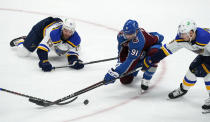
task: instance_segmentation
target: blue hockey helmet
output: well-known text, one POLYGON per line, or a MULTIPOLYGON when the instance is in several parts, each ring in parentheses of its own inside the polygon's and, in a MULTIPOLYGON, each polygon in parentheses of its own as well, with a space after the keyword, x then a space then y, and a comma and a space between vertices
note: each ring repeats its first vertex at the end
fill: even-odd
POLYGON ((129 21, 128 19, 124 25, 123 30, 123 32, 126 34, 134 34, 135 33, 137 28, 138 28, 138 24, 137 21, 129 19, 129 21))
POLYGON ((137 30, 139 27, 138 26, 138 22, 135 20, 133 20, 135 24, 137 30))

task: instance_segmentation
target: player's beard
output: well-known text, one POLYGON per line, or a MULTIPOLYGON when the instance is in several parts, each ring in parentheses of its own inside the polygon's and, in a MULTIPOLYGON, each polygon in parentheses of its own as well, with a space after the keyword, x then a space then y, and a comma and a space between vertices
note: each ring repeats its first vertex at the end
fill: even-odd
POLYGON ((61 40, 65 40, 64 41, 69 39, 70 36, 66 37, 68 36, 64 36, 63 31, 61 35, 61 40))

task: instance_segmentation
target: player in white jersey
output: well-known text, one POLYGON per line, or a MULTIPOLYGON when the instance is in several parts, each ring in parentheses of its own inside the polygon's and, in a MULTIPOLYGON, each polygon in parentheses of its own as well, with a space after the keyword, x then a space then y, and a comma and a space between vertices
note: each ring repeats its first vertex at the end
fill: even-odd
POLYGON ((18 51, 21 56, 27 56, 31 53, 35 51, 37 48, 37 54, 40 60, 39 62, 39 66, 43 71, 48 72, 52 70, 52 66, 50 62, 48 60, 48 54, 50 50, 54 50, 58 56, 66 55, 68 62, 71 66, 69 67, 76 69, 81 69, 85 66, 79 58, 79 47, 81 40, 79 34, 76 32, 75 27, 75 22, 72 20, 68 18, 64 19, 64 21, 63 21, 59 18, 48 17, 35 24, 29 33, 26 37, 23 37, 17 38, 11 41, 10 44, 11 47, 18 47, 18 51))
POLYGON ((205 110, 210 110, 210 42, 210 30, 207 28, 203 28, 197 27, 196 23, 192 20, 189 19, 182 21, 178 27, 178 33, 175 39, 169 43, 168 44, 164 44, 160 50, 154 55, 145 59, 145 61, 144 68, 148 68, 152 66, 167 56, 172 54, 182 48, 185 48, 199 55, 194 59, 189 68, 184 78, 182 83, 181 83, 179 88, 171 92, 168 96, 170 99, 174 99, 182 96, 186 94, 191 87, 194 86, 197 80, 197 77, 201 77, 204 78, 206 88, 209 94, 209 98, 205 101, 205 104, 201 107, 205 110))

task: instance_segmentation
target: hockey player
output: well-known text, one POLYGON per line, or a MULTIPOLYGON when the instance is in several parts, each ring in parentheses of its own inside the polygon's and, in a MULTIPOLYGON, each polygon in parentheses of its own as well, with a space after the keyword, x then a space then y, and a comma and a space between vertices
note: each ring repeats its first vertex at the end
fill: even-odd
POLYGON ((81 42, 80 36, 78 34, 75 30, 75 23, 73 20, 69 19, 68 18, 63 21, 59 18, 58 18, 49 17, 42 20, 35 25, 33 27, 29 33, 26 37, 23 37, 17 38, 11 41, 10 44, 11 47, 18 47, 18 51, 21 56, 28 56, 37 49, 37 54, 40 60, 39 62, 39 66, 43 71, 48 72, 52 70, 52 66, 50 62, 48 60, 48 53, 49 53, 51 49, 55 51, 58 56, 65 55, 66 55, 71 68, 77 69, 81 69, 85 66, 84 65, 80 59, 78 58, 79 54, 78 54, 80 42, 81 42))
MULTIPOLYGON (((117 35, 118 45, 118 58, 119 56, 118 62, 115 68, 111 68, 105 76, 104 79, 106 82, 106 84, 113 83, 115 80, 111 82, 110 81, 125 73, 130 72, 130 71, 142 66, 143 58, 144 60, 145 56, 150 56, 158 50, 161 46, 161 42, 162 42, 164 37, 156 32, 147 33, 143 28, 138 28, 138 23, 134 20, 128 20, 124 25, 123 30, 119 32, 118 37, 117 35)), ((144 72, 142 81, 141 82, 141 86, 142 90, 147 90, 151 79, 157 68, 157 64, 148 69, 144 72)), ((134 73, 124 77, 120 78, 120 82, 125 85, 128 84, 132 83, 133 80, 135 76, 137 76, 138 72, 134 73)))
MULTIPOLYGON (((178 33, 175 39, 168 44, 164 44, 158 52, 152 56, 145 59, 145 63, 144 67, 148 68, 154 64, 158 62, 167 56, 174 53, 183 47, 199 55, 193 60, 184 78, 182 83, 181 83, 179 88, 171 92, 168 96, 170 99, 174 99, 182 96, 186 94, 191 87, 194 86, 197 80, 197 77, 201 77, 204 78, 206 88, 210 96, 210 42, 210 30, 206 28, 203 28, 197 27, 196 23, 192 20, 189 19, 182 21, 178 27, 178 33)), ((205 104, 201 107, 205 110, 210 110, 210 97, 205 101, 205 104)))

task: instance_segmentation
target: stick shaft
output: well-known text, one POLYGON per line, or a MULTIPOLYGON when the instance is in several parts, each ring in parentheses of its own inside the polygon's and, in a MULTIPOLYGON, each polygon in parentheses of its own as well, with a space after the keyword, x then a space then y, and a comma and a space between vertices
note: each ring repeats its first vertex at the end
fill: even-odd
MULTIPOLYGON (((116 57, 112 58, 104 59, 100 60, 92 61, 84 63, 84 65, 92 64, 97 63, 108 61, 114 60, 118 58, 119 57, 116 57)), ((63 66, 53 67, 53 69, 64 68, 72 66, 70 65, 67 65, 63 66)))

